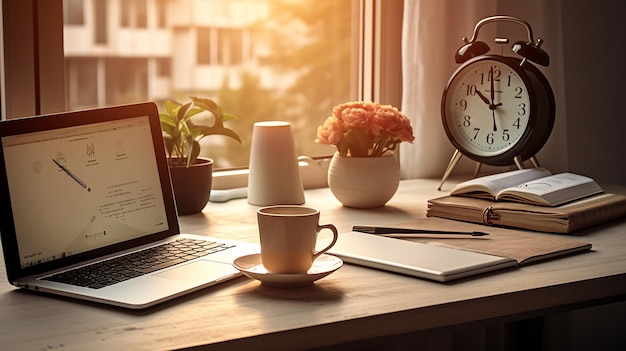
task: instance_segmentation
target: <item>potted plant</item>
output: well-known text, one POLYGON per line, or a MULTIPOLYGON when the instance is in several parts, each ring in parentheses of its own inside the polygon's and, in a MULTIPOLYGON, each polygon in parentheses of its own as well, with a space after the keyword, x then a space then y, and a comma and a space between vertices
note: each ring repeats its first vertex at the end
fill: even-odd
POLYGON ((414 142, 414 137, 410 119, 395 107, 374 102, 355 101, 337 105, 331 114, 318 129, 316 142, 334 145, 337 149, 331 160, 328 172, 328 182, 330 190, 340 202, 349 207, 370 208, 383 206, 395 193, 399 185, 400 167, 393 152, 401 142, 414 142))
POLYGON ((185 104, 170 100, 164 102, 163 110, 160 114, 160 122, 165 145, 176 202, 179 215, 191 214, 201 212, 209 200, 212 181, 213 160, 206 158, 199 157, 201 149, 200 140, 208 135, 222 135, 227 136, 241 143, 240 137, 232 130, 224 127, 224 122, 237 118, 233 115, 224 113, 221 107, 211 99, 192 96, 190 101, 185 104), (202 123, 203 118, 209 121, 202 123))

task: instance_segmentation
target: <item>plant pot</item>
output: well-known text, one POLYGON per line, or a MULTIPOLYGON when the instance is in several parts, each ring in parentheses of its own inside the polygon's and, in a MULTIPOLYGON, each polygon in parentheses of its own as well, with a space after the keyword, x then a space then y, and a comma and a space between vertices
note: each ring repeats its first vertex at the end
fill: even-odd
POLYGON ((392 152, 379 157, 357 157, 341 156, 337 151, 332 157, 328 172, 328 182, 330 190, 334 195, 344 206, 358 208, 372 208, 384 206, 393 196, 398 189, 400 177, 400 167, 392 152))
POLYGON ((179 215, 187 215, 201 212, 209 201, 212 181, 213 160, 204 158, 198 158, 195 164, 190 167, 186 167, 183 165, 178 166, 176 165, 170 166, 170 173, 177 209, 179 215))

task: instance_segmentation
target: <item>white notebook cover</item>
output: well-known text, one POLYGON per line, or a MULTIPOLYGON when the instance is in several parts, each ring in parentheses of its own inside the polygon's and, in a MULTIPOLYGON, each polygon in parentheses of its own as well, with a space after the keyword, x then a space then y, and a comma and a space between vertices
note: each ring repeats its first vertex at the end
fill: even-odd
POLYGON ((413 242, 412 241, 356 232, 340 233, 338 243, 328 252, 341 258, 346 262, 364 266, 418 277, 443 282, 449 281, 509 267, 517 267, 517 261, 509 258, 413 242))

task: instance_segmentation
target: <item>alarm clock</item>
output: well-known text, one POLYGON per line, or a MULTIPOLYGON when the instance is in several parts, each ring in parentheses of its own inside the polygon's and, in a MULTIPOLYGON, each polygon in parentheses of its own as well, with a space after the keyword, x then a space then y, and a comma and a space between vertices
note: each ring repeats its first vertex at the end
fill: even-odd
MULTIPOLYGON (((555 102, 553 92, 547 79, 530 61, 543 66, 549 66, 549 56, 541 47, 543 40, 534 41, 531 27, 526 21, 510 16, 491 16, 483 19, 476 24, 472 39, 463 38, 464 44, 455 55, 455 61, 461 65, 454 72, 448 81, 444 90, 441 105, 442 121, 447 136, 456 149, 448 165, 438 189, 438 191, 463 155, 477 162, 474 177, 478 174, 481 164, 499 166, 516 165, 519 169, 524 168, 524 161, 529 160, 536 167, 540 166, 535 155, 549 139, 554 123, 555 117, 555 102), (519 57, 488 54, 490 48, 485 42, 477 40, 478 32, 483 25, 499 21, 515 22, 525 27, 529 41, 516 41, 511 48, 519 57)), ((495 38, 497 44, 508 44, 508 38, 495 38)))

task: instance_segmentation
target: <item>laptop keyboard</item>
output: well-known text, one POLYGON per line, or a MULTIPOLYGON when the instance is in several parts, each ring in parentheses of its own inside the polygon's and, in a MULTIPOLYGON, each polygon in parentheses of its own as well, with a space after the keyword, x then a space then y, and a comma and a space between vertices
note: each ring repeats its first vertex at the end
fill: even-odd
POLYGON ((42 279, 96 289, 108 286, 139 276, 150 273, 214 253, 234 247, 234 245, 201 240, 189 239, 185 238, 119 257, 90 265, 56 274, 42 279))

